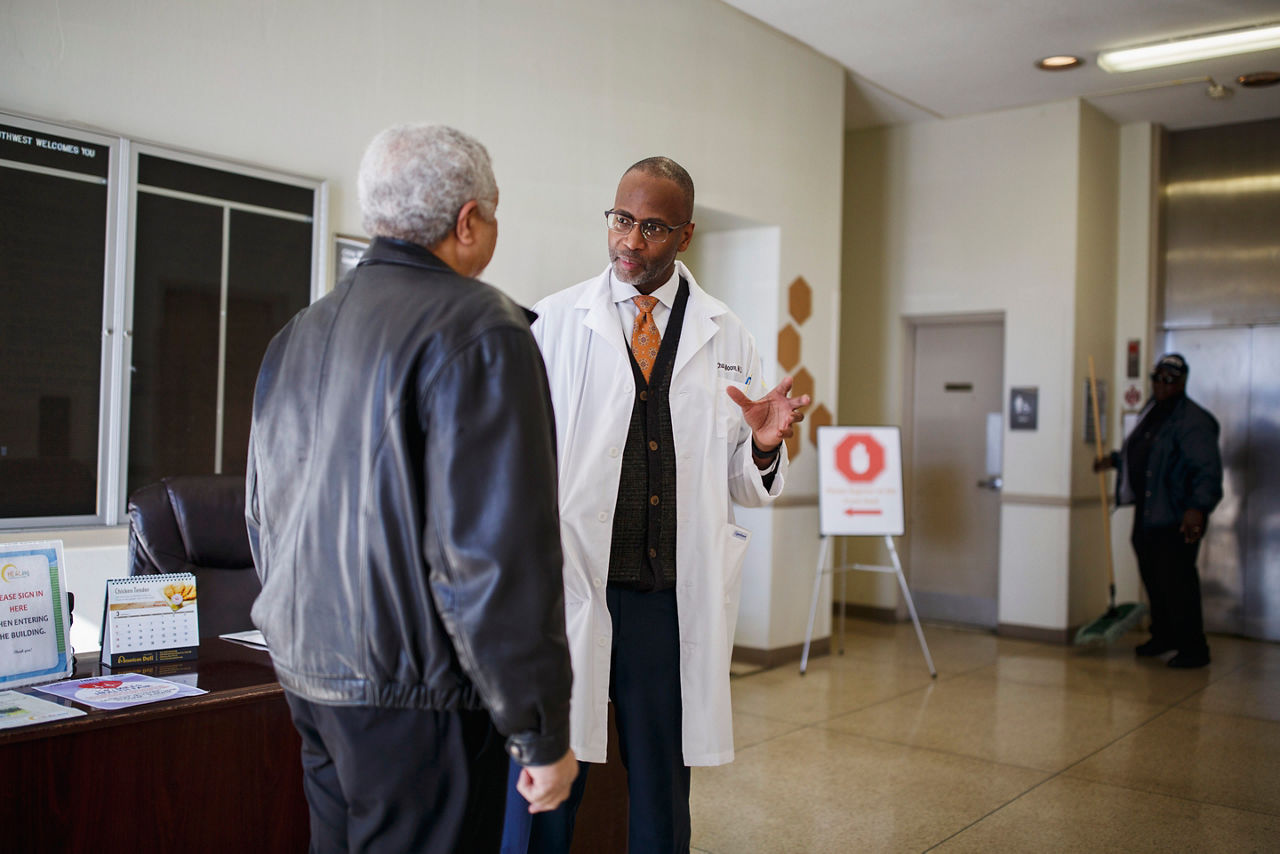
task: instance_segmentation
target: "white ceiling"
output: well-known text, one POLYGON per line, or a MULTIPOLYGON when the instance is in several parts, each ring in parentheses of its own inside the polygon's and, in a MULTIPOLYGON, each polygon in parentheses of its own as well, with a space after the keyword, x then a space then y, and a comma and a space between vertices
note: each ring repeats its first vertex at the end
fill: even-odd
POLYGON ((734 7, 836 60, 847 69, 846 126, 853 128, 962 116, 1081 97, 1118 122, 1150 121, 1175 130, 1280 117, 1280 86, 1250 89, 1235 84, 1238 74, 1280 70, 1280 49, 1145 71, 1111 74, 1096 66, 1097 53, 1102 49, 1146 43, 1198 33, 1280 21, 1280 0, 723 0, 734 7), (1033 67, 1039 58, 1062 53, 1083 57, 1085 65, 1072 71, 1046 72, 1033 67), (1207 96, 1208 78, 1233 89, 1232 97, 1216 100, 1207 96), (1174 82, 1141 91, 1115 91, 1174 82))

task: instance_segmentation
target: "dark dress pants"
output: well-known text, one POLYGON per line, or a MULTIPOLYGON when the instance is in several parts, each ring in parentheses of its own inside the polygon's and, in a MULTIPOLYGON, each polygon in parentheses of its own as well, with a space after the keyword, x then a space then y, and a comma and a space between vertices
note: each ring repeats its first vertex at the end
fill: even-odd
POLYGON ((302 738, 303 785, 310 809, 312 854, 336 852, 440 852, 497 852, 499 847, 505 795, 506 756, 503 739, 484 710, 443 711, 324 705, 310 702, 286 691, 294 723, 302 738))
POLYGON ((1140 573, 1151 606, 1151 633, 1154 640, 1183 654, 1194 655, 1208 652, 1208 644, 1204 633, 1200 585, 1196 564, 1200 541, 1188 544, 1177 527, 1134 527, 1131 539, 1138 561, 1140 573))
MULTIPOLYGON (((689 810, 690 770, 683 761, 679 633, 675 590, 641 593, 609 587, 605 593, 613 625, 610 685, 621 758, 628 775, 628 854, 684 854, 689 851, 691 828, 689 810)), ((513 789, 520 767, 512 765, 510 776, 502 854, 569 854, 576 814, 584 793, 589 763, 579 763, 580 771, 569 798, 556 810, 529 816, 526 801, 513 789)))

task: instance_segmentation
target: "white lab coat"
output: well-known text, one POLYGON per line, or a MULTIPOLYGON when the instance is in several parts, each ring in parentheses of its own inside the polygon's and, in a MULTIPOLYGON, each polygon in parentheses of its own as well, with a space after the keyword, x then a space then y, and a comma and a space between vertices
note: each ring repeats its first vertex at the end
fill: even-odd
MULTIPOLYGON (((725 393, 732 383, 754 398, 767 392, 753 338, 726 306, 700 289, 683 263, 676 263, 690 290, 669 393, 677 477, 677 601, 679 625, 684 759, 689 766, 725 764, 733 759, 729 666, 741 584, 741 570, 750 533, 734 524, 732 502, 749 507, 767 504, 782 491, 787 462, 784 446, 770 490, 765 489, 751 453, 751 434, 738 407, 725 393)), ((563 543, 566 621, 574 674, 571 707, 571 746, 579 760, 605 763, 612 623, 605 598, 614 510, 635 392, 628 347, 610 291, 609 269, 603 274, 545 298, 533 308, 539 315, 532 328, 546 362, 557 424, 561 527, 563 543)))

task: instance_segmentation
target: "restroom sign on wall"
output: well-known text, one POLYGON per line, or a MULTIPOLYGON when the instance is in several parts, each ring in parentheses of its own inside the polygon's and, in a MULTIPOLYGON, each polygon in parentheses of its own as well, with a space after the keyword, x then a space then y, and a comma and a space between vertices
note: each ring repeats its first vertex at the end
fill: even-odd
POLYGON ((820 529, 822 535, 882 535, 901 536, 904 530, 900 432, 898 427, 820 427, 818 428, 820 529))

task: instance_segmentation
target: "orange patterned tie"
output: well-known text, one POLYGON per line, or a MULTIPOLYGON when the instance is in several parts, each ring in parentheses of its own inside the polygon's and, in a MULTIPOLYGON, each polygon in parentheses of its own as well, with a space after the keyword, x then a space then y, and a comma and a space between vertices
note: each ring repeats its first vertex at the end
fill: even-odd
POLYGON ((652 314, 652 310, 659 300, 654 296, 638 295, 632 299, 640 311, 634 322, 631 341, 633 356, 648 383, 660 344, 660 335, 652 314))

